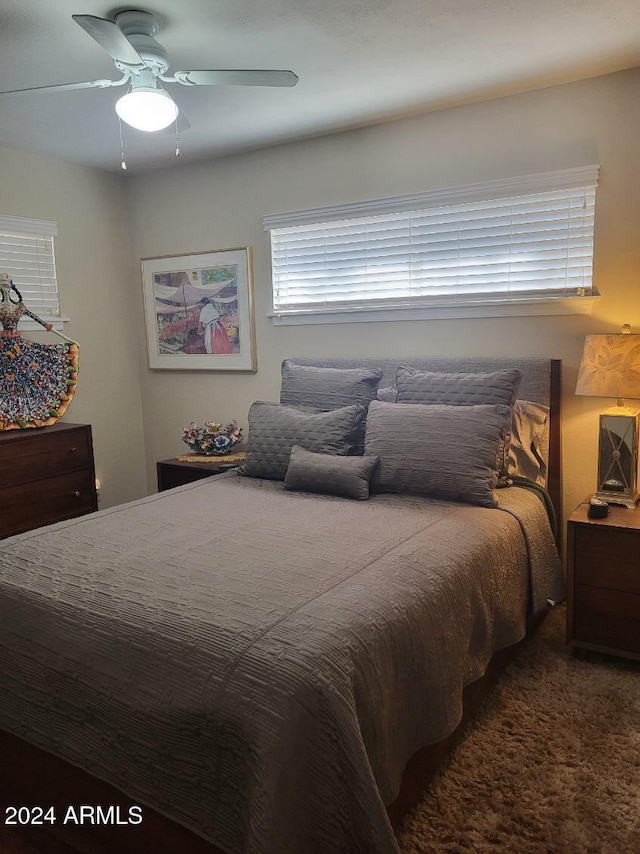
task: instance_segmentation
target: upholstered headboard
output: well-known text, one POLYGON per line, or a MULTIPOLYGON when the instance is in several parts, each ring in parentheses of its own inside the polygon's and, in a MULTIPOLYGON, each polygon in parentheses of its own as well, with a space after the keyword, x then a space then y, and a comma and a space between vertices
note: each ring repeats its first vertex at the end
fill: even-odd
POLYGON ((319 358, 292 357, 291 361, 298 365, 341 368, 365 367, 382 369, 383 375, 380 387, 395 386, 397 367, 404 365, 421 370, 451 372, 482 372, 513 368, 520 370, 522 376, 517 398, 542 404, 550 408, 549 428, 547 446, 541 449, 547 462, 547 486, 558 520, 562 520, 561 459, 560 434, 561 372, 561 360, 525 357, 428 357, 319 358))

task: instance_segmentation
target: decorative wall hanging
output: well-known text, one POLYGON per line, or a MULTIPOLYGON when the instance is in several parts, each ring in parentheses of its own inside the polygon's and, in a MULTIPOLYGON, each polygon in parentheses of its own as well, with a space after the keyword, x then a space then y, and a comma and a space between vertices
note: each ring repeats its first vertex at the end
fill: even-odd
POLYGON ((142 259, 142 268, 149 367, 153 369, 184 369, 256 371, 250 247, 240 248, 142 259))
POLYGON ((75 392, 78 366, 78 345, 27 309, 22 300, 22 296, 7 274, 0 274, 0 368, 0 430, 20 429, 47 426, 57 421, 65 412, 75 392), (17 328, 22 316, 27 316, 63 339, 65 343, 48 344, 31 341, 22 337, 17 328))

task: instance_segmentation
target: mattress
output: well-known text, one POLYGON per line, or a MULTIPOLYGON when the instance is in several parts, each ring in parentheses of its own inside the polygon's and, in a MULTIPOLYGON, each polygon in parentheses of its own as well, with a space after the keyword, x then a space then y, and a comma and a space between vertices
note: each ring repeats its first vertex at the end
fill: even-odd
POLYGON ((546 600, 562 598, 562 573, 543 502, 533 491, 517 487, 500 490, 498 510, 400 495, 378 495, 366 501, 288 492, 280 484, 230 473, 9 539, 0 545, 0 727, 80 767, 184 825, 226 851, 259 854, 350 851, 393 852, 398 850, 385 808, 397 794, 404 765, 418 748, 446 737, 461 719, 463 687, 481 676, 492 654, 524 637, 528 615, 546 609, 546 600))

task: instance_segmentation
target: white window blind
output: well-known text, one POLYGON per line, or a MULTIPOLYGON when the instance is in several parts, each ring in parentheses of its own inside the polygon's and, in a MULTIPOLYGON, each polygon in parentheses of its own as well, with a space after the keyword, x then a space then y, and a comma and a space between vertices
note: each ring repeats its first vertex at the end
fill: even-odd
POLYGON ((595 199, 599 167, 591 166, 428 193, 265 217, 264 226, 271 234, 274 315, 412 308, 447 305, 564 298, 591 295, 595 199))
POLYGON ((59 317, 60 313, 56 275, 53 239, 57 233, 57 226, 55 222, 0 215, 0 272, 7 273, 21 294, 25 304, 28 308, 43 319, 59 317))

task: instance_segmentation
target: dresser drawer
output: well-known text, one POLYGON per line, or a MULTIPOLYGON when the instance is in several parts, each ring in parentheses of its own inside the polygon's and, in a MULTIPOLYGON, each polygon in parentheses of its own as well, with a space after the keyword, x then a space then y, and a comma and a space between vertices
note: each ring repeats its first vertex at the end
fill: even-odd
POLYGON ((54 432, 46 432, 34 428, 19 434, 9 437, 12 441, 0 444, 0 470, 2 474, 0 486, 6 487, 40 479, 62 473, 90 467, 92 463, 92 453, 88 431, 83 428, 54 432))
POLYGON ((34 482, 25 483, 17 486, 0 488, 0 506, 2 506, 2 534, 7 536, 91 512, 97 509, 93 469, 64 474, 34 482))

